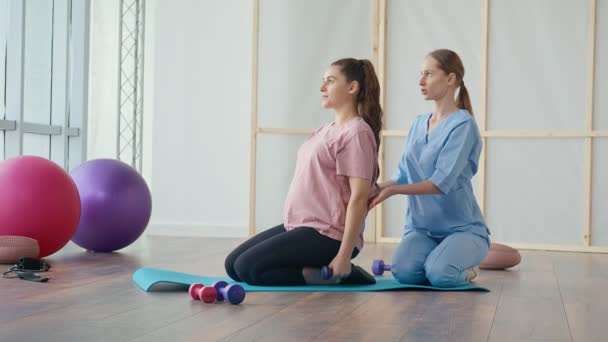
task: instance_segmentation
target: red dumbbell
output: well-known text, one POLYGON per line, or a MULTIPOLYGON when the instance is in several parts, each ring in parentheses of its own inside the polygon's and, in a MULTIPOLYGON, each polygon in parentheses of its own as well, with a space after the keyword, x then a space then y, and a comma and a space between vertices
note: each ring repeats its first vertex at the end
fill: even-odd
POLYGON ((213 287, 205 286, 199 283, 193 283, 189 288, 189 294, 192 299, 196 300, 200 300, 206 303, 212 303, 216 301, 217 297, 217 290, 213 287))

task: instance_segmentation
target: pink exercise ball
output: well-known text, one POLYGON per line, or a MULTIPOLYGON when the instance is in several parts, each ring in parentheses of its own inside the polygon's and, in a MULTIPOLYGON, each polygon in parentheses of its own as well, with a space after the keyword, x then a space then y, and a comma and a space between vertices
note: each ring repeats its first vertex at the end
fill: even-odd
POLYGON ((67 172, 54 162, 35 156, 20 156, 0 162, 0 235, 21 236, 31 238, 37 241, 39 246, 39 257, 44 257, 52 254, 64 247, 76 231, 80 218, 80 198, 76 185, 67 172))

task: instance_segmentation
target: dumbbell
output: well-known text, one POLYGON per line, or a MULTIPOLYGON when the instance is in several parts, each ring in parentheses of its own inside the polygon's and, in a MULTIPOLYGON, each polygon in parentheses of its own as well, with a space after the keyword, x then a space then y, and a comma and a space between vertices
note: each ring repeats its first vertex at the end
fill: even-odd
POLYGON ((374 275, 381 275, 386 271, 391 271, 391 265, 389 265, 385 264, 383 260, 379 259, 373 261, 372 267, 372 271, 374 275))
POLYGON ((246 294, 244 288, 237 284, 229 284, 224 281, 217 281, 212 284, 212 287, 216 290, 217 296, 217 300, 220 301, 226 300, 232 304, 237 304, 241 303, 244 299, 246 294))
POLYGON ((321 278, 324 280, 328 280, 332 278, 333 276, 333 270, 331 269, 327 266, 323 266, 321 269, 321 278))
POLYGON ((216 300, 217 296, 217 290, 213 287, 205 286, 199 283, 193 283, 189 288, 189 294, 192 299, 196 300, 200 300, 206 303, 212 303, 216 300))
POLYGON ((333 270, 326 266, 323 266, 321 269, 321 277, 323 280, 327 280, 331 278, 333 275, 333 270))

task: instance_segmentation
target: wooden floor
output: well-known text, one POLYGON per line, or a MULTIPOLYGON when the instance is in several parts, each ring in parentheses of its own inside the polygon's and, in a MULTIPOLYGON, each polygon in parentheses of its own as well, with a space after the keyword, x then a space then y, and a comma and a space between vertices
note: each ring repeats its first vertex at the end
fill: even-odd
MULTIPOLYGON (((305 341, 608 341, 608 255, 594 254, 522 251, 523 263, 511 271, 482 271, 476 283, 489 288, 490 293, 412 291, 376 293, 248 293, 245 302, 239 306, 223 304, 204 305, 190 300, 186 293, 168 289, 159 292, 143 293, 131 280, 132 272, 141 266, 166 268, 172 270, 209 275, 224 275, 223 258, 240 241, 232 239, 142 237, 138 242, 119 253, 107 254, 87 253, 71 244, 48 259, 52 266, 50 283, 37 283, 14 279, 0 279, 0 341, 305 341)), ((395 245, 368 245, 354 262, 368 269, 374 258, 390 258, 395 245)))

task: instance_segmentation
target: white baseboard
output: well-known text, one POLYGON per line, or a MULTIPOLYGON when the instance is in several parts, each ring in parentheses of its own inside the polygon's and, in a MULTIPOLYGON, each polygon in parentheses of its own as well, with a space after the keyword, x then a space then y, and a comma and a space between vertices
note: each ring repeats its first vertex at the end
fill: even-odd
POLYGON ((153 236, 181 236, 204 237, 237 238, 248 237, 248 226, 230 225, 225 225, 198 223, 187 223, 165 222, 153 222, 148 225, 145 234, 153 236))

